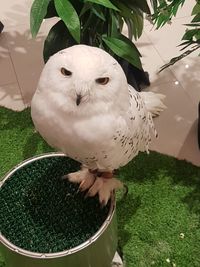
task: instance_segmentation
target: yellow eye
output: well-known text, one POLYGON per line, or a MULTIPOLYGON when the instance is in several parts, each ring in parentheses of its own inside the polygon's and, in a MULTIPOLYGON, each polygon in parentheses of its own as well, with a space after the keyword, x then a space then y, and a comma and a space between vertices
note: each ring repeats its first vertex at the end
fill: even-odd
POLYGON ((71 76, 72 74, 72 72, 68 70, 63 67, 61 69, 61 73, 65 76, 71 76))
POLYGON ((96 79, 96 83, 103 85, 105 85, 109 82, 109 78, 107 77, 104 77, 96 79))

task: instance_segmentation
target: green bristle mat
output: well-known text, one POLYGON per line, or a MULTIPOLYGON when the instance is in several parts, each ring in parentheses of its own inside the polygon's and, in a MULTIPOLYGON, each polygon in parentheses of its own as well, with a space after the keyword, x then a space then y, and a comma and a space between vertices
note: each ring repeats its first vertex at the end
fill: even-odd
POLYGON ((19 247, 32 252, 49 253, 54 253, 59 252, 73 248, 83 243, 95 234, 107 218, 110 206, 110 201, 106 207, 101 208, 97 197, 84 199, 84 193, 78 192, 78 185, 70 183, 67 179, 63 180, 61 177, 70 172, 76 171, 80 167, 78 163, 68 158, 60 156, 42 158, 32 162, 17 170, 10 178, 5 181, 0 190, 0 224, 1 234, 5 237, 12 243, 19 247))

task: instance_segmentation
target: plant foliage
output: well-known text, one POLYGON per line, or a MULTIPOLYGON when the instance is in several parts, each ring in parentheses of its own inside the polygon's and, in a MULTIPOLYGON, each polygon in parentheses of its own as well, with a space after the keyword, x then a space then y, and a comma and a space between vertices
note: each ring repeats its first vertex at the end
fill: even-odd
MULTIPOLYGON (((182 43, 179 45, 183 47, 179 50, 184 52, 180 55, 171 59, 170 62, 161 67, 160 71, 161 71, 170 66, 174 64, 178 61, 200 48, 200 0, 196 0, 196 3, 192 11, 192 14, 193 18, 191 22, 191 23, 184 25, 187 26, 185 33, 182 38, 182 43)), ((153 23, 156 24, 157 29, 163 26, 167 23, 170 23, 172 18, 176 15, 179 8, 182 7, 185 2, 185 0, 173 0, 169 1, 161 0, 151 0, 152 5, 154 10, 154 14, 152 16, 153 23)))
POLYGON ((60 18, 60 21, 55 24, 49 32, 44 45, 44 60, 47 61, 49 57, 58 51, 69 46, 80 43, 99 47, 105 50, 114 56, 125 59, 134 66, 141 69, 140 55, 134 44, 130 41, 133 37, 137 39, 141 36, 143 29, 143 13, 150 14, 150 10, 146 0, 75 0, 35 0, 32 5, 30 19, 30 23, 32 35, 34 38, 36 36, 40 28, 43 19, 49 19, 56 16, 60 18), (122 29, 125 23, 128 29, 128 38, 122 34, 122 29))

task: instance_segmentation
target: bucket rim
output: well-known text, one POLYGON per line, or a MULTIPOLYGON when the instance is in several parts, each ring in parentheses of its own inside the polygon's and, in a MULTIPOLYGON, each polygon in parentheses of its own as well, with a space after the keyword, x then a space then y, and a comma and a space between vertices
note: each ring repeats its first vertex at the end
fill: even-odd
MULTIPOLYGON (((115 196, 114 192, 111 196, 111 203, 109 211, 107 217, 97 232, 91 237, 84 242, 77 246, 73 248, 59 252, 53 253, 44 253, 34 252, 27 250, 24 249, 17 246, 11 242, 0 232, 0 243, 9 249, 21 255, 33 258, 37 258, 48 259, 62 257, 76 253, 86 248, 97 240, 106 230, 110 224, 112 220, 115 213, 116 207, 116 203, 115 196)), ((56 157, 67 157, 64 153, 58 152, 51 152, 49 153, 45 153, 31 157, 21 162, 15 166, 3 176, 3 178, 0 182, 0 188, 2 187, 6 180, 10 178, 16 171, 25 166, 35 161, 39 160, 43 158, 56 157)))

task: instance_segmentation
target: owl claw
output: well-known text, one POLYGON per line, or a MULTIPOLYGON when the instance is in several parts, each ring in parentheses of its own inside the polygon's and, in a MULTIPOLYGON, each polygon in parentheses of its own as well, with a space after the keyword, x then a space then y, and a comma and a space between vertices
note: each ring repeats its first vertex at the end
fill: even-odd
POLYGON ((104 173, 101 174, 103 175, 99 177, 85 168, 82 169, 82 170, 66 175, 65 178, 67 177, 70 182, 79 183, 80 183, 77 193, 79 192, 83 192, 87 190, 88 190, 84 197, 84 199, 88 198, 89 197, 93 197, 98 194, 99 198, 99 201, 102 208, 107 205, 108 202, 114 190, 119 188, 123 188, 123 184, 118 180, 117 179, 112 177, 112 172, 109 176, 108 173, 105 173, 105 177, 104 178, 104 173))
POLYGON ((82 192, 86 190, 92 186, 95 180, 95 176, 87 169, 82 169, 82 170, 75 172, 69 174, 64 176, 66 178, 71 182, 74 183, 78 183, 80 184, 78 190, 78 192, 82 192))
POLYGON ((102 206, 106 206, 114 190, 123 187, 123 185, 120 181, 115 178, 110 178, 98 177, 90 188, 88 192, 88 195, 92 197, 96 195, 97 193, 99 196, 99 201, 101 205, 102 206))
POLYGON ((104 201, 100 203, 100 206, 102 210, 106 205, 107 203, 104 201))

